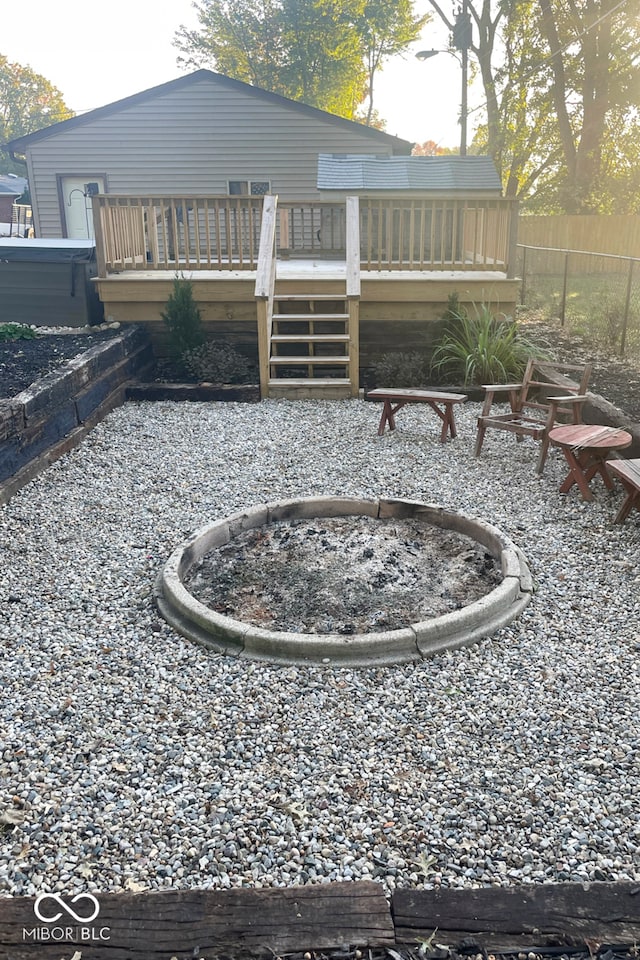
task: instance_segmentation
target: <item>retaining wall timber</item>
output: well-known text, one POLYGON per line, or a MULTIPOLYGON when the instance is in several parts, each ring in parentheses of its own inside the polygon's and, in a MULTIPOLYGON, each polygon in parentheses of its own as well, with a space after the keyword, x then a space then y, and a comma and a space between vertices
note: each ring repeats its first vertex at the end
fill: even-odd
POLYGON ((583 418, 585 423, 612 426, 625 430, 632 435, 632 444, 622 452, 622 458, 627 459, 640 457, 640 423, 634 421, 623 411, 616 407, 604 398, 596 394, 588 393, 588 399, 584 405, 583 418))
POLYGON ((131 327, 113 339, 94 346, 41 379, 13 398, 0 401, 0 503, 7 502, 14 493, 51 463, 79 444, 89 431, 112 410, 126 401, 126 386, 153 364, 153 355, 149 336, 143 328, 131 327))

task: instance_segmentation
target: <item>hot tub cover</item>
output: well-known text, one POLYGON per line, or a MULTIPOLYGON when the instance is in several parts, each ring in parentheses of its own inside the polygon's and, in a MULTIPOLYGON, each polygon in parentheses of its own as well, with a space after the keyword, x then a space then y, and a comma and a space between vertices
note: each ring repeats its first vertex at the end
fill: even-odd
POLYGON ((71 239, 25 239, 13 237, 11 238, 0 238, 0 261, 25 262, 72 263, 92 262, 96 259, 95 246, 95 240, 71 239))

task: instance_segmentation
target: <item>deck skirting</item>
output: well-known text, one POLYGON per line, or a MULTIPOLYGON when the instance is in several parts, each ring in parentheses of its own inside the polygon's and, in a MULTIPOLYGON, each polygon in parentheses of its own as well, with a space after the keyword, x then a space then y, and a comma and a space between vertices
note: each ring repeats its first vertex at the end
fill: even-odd
MULTIPOLYGON (((443 318, 450 295, 456 294, 460 305, 471 311, 482 304, 490 305, 497 313, 514 316, 520 282, 497 272, 423 271, 364 271, 361 276, 360 319, 360 370, 368 366, 382 352, 422 350, 441 335, 443 318)), ((202 271, 184 274, 192 281, 194 297, 200 308, 207 337, 229 341, 253 361, 257 360, 258 346, 254 271, 202 271)), ((161 315, 172 290, 175 274, 170 271, 129 271, 96 280, 107 320, 142 324, 149 330, 157 356, 166 355, 168 346, 167 334, 161 315)), ((283 294, 344 298, 345 280, 344 264, 333 262, 278 262, 278 290, 283 294)))

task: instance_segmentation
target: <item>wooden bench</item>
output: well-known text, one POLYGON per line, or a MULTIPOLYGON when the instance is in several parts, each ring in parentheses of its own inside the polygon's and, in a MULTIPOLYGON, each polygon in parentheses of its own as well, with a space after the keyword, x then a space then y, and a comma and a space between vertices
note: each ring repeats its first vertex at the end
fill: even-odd
POLYGON ((455 404, 467 401, 466 395, 409 388, 404 389, 382 388, 377 388, 367 393, 367 400, 383 401, 384 404, 377 435, 382 436, 386 425, 392 430, 396 428, 395 419, 396 413, 407 404, 426 404, 435 412, 442 422, 440 441, 445 442, 448 434, 453 440, 457 434, 453 408, 455 404))
POLYGON ((640 511, 640 459, 625 460, 621 459, 615 459, 607 462, 607 470, 618 478, 627 492, 627 496, 615 518, 614 523, 623 523, 629 515, 634 506, 640 511))

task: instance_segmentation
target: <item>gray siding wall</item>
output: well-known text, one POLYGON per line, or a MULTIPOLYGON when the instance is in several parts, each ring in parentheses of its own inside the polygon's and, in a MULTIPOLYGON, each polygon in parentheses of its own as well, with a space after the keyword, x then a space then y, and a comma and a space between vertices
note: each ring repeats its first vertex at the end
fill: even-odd
POLYGON ((272 192, 284 200, 322 199, 316 186, 318 152, 392 155, 391 146, 372 137, 366 128, 351 130, 329 120, 319 119, 215 82, 214 77, 201 80, 69 129, 30 145, 29 175, 36 216, 36 230, 40 237, 61 237, 62 227, 57 181, 58 175, 106 175, 108 193, 135 195, 225 194, 230 180, 270 180, 272 192))

